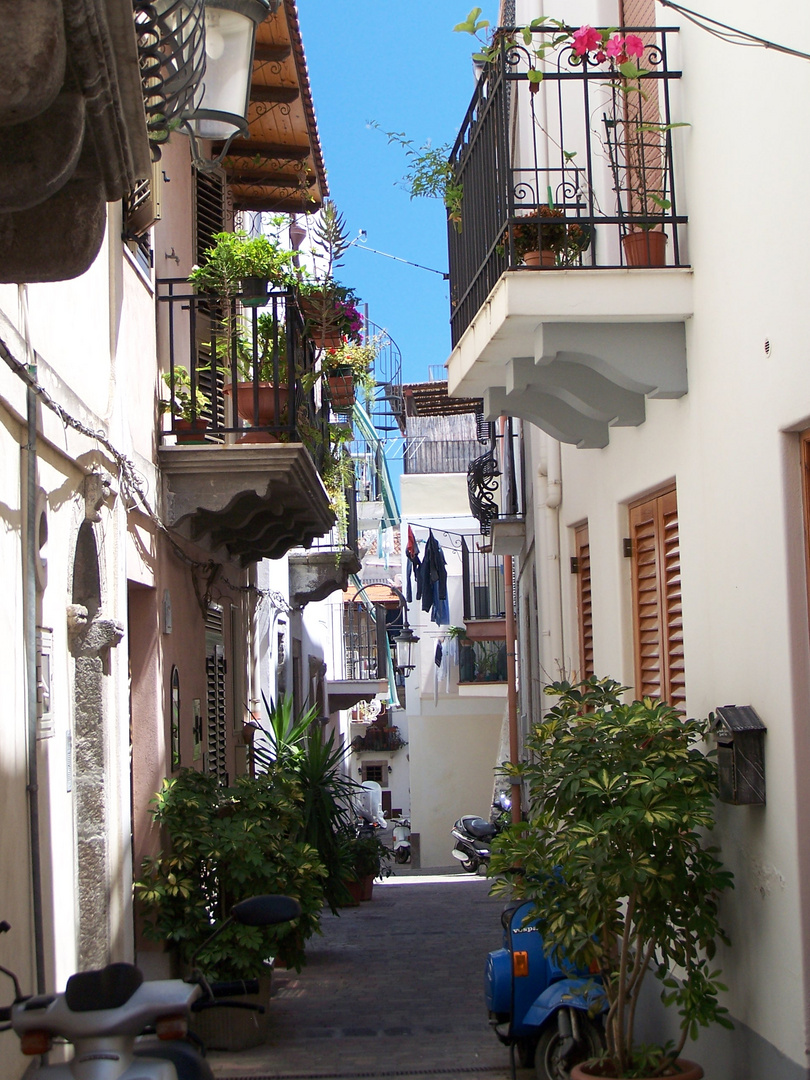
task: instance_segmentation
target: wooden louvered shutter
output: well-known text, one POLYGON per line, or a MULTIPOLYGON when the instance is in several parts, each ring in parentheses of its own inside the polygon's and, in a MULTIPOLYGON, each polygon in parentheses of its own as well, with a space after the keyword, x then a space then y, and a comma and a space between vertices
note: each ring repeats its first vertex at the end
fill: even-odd
POLYGON ((575 530, 575 545, 577 565, 577 596, 580 652, 580 678, 585 679, 592 677, 595 673, 593 655, 593 629, 591 587, 591 575, 588 526, 584 525, 575 530))
POLYGON ((632 547, 633 600, 637 695, 666 700, 676 706, 683 705, 685 698, 679 541, 676 492, 672 490, 630 509, 630 524, 632 547))
POLYGON ((208 756, 207 771, 218 779, 222 784, 227 784, 227 740, 225 688, 225 666, 224 651, 221 645, 215 645, 212 653, 206 657, 208 723, 207 730, 208 756))
POLYGON ((223 625, 223 609, 217 605, 211 605, 206 616, 206 669, 207 691, 207 754, 206 771, 217 778, 224 785, 228 785, 227 752, 226 663, 222 633, 223 625))

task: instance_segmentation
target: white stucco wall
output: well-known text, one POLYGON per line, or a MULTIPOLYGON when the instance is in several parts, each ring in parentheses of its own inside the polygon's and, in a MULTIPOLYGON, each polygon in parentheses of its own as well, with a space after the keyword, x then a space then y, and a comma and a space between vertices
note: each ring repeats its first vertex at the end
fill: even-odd
MULTIPOLYGON (((736 890, 723 900, 723 918, 734 944, 717 958, 731 989, 725 999, 734 1019, 752 1031, 787 1069, 806 1069, 808 958, 810 954, 810 862, 807 847, 810 658, 798 435, 810 422, 810 344, 805 313, 810 274, 804 251, 768 225, 770 221, 807 223, 808 145, 798 134, 805 124, 810 93, 810 63, 769 51, 734 48, 684 21, 677 49, 683 69, 678 118, 691 124, 680 136, 683 166, 678 175, 679 210, 689 213, 688 250, 694 277, 694 314, 687 324, 688 393, 677 401, 647 399, 646 420, 639 428, 612 428, 609 447, 598 451, 563 446, 559 570, 563 608, 562 631, 546 605, 540 604, 540 633, 550 635, 551 657, 568 670, 578 662, 575 579, 565 573, 573 548, 573 527, 587 521, 589 528, 596 673, 634 683, 629 561, 622 556, 622 539, 629 535, 627 504, 674 481, 678 498, 687 706, 689 715, 705 715, 718 704, 752 704, 766 725, 766 808, 720 807, 718 834, 724 860, 736 875, 736 890)), ((761 9, 749 1, 735 5, 732 22, 762 36, 788 37, 796 47, 810 49, 810 13, 803 4, 784 1, 770 7, 768 27, 756 29, 761 9)), ((540 576, 550 570, 548 512, 536 500, 530 511, 537 546, 530 558, 540 576)), ((597 24, 606 16, 599 4, 577 3, 566 19, 597 24)), ((730 1077, 728 1053, 712 1060, 712 1078, 730 1077)), ((537 477, 542 438, 531 437, 531 480, 537 477)), ((677 14, 668 10, 659 22, 676 26, 677 14)), ((703 9, 721 19, 730 13, 703 9)))

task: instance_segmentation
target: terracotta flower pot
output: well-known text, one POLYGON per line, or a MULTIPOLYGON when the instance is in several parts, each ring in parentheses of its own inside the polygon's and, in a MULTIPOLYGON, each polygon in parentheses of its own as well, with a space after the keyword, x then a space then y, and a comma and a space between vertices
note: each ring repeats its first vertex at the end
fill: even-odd
POLYGON ((634 267, 661 267, 666 265, 666 250, 667 236, 662 230, 653 229, 651 230, 635 230, 625 235, 622 239, 626 265, 634 267))
POLYGON ((354 379, 352 373, 333 373, 328 376, 329 399, 333 408, 338 412, 350 410, 355 402, 355 392, 354 379))
POLYGON ((176 437, 177 445, 201 444, 205 442, 205 436, 209 426, 208 419, 198 417, 194 421, 176 417, 173 424, 173 431, 176 437))
POLYGON ((333 349, 340 348, 343 343, 343 336, 340 330, 330 324, 330 314, 328 309, 325 313, 322 304, 318 299, 309 299, 303 296, 300 301, 301 312, 307 324, 307 333, 317 346, 324 349, 333 349))
POLYGON ((526 252, 523 257, 523 264, 530 267, 541 267, 539 266, 551 267, 556 266, 556 255, 554 251, 545 249, 526 252))
MULTIPOLYGON (((656 1078, 656 1080, 700 1080, 705 1075, 701 1066, 685 1059, 678 1059, 675 1064, 674 1071, 666 1073, 663 1077, 656 1078)), ((576 1064, 571 1070, 571 1080, 603 1080, 605 1074, 599 1071, 599 1066, 595 1063, 576 1064)), ((621 1078, 611 1078, 611 1080, 621 1080, 621 1078)))
MULTIPOLYGON (((289 387, 285 385, 275 387, 273 383, 263 382, 258 383, 258 415, 254 414, 254 382, 237 382, 236 387, 236 409, 238 416, 252 426, 263 427, 276 427, 285 422, 284 415, 287 410, 289 399, 289 387), (278 394, 279 416, 276 415, 276 396, 278 394)), ((270 432, 262 431, 247 432, 240 437, 240 442, 279 442, 278 437, 270 432)), ((233 394, 233 383, 224 387, 223 393, 227 395, 233 394)))

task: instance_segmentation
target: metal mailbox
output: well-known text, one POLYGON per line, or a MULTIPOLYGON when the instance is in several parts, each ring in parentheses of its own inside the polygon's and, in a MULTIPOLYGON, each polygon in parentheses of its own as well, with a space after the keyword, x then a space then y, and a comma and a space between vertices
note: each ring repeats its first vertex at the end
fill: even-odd
POLYGON ((728 705, 716 709, 714 728, 718 750, 719 797, 721 801, 736 805, 764 805, 766 801, 765 788, 764 745, 766 727, 752 707, 728 705))

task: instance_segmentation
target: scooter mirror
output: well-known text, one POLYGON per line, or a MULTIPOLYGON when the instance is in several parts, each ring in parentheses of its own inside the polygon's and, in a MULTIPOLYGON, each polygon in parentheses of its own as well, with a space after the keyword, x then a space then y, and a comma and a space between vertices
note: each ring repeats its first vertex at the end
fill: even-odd
POLYGON ((231 917, 238 923, 249 926, 266 926, 291 921, 301 915, 301 906, 295 899, 286 896, 270 895, 261 895, 249 898, 236 904, 231 911, 231 917))

